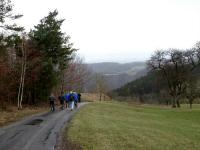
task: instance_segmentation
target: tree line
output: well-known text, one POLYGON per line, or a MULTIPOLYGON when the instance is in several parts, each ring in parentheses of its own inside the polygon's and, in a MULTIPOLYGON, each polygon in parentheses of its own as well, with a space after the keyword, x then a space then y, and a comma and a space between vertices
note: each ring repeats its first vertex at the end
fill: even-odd
POLYGON ((12 24, 7 24, 9 19, 13 21, 22 17, 24 15, 13 15, 13 6, 10 0, 0 0, 0 26, 1 30, 0 37, 0 104, 4 110, 8 104, 16 104, 20 110, 22 107, 22 103, 27 104, 35 104, 46 100, 52 90, 60 93, 66 90, 71 90, 72 86, 66 88, 66 83, 77 81, 80 85, 76 88, 81 90, 81 87, 84 82, 84 77, 87 76, 87 69, 82 60, 76 54, 77 49, 74 48, 73 43, 70 42, 70 36, 61 31, 61 27, 65 19, 57 19, 58 14, 57 10, 52 11, 45 17, 40 20, 39 24, 34 26, 27 34, 23 28, 14 23, 12 24))
POLYGON ((115 90, 114 92, 121 96, 134 96, 138 97, 141 102, 147 101, 144 99, 145 95, 152 96, 154 93, 155 97, 155 101, 159 96, 159 102, 164 100, 167 104, 171 103, 172 107, 180 107, 181 100, 188 99, 191 108, 194 100, 200 96, 199 82, 200 80, 199 76, 200 70, 200 43, 197 43, 193 48, 185 50, 176 49, 158 50, 154 52, 154 53, 147 62, 148 74, 141 78, 129 83, 121 88, 115 90))

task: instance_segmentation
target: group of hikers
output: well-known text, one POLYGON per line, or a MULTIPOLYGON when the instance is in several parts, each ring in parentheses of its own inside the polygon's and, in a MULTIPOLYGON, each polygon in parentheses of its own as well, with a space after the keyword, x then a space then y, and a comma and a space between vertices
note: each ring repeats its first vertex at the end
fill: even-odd
MULTIPOLYGON (((82 102, 81 101, 81 95, 82 94, 78 93, 72 91, 68 93, 63 94, 65 93, 62 92, 61 94, 58 98, 60 102, 61 108, 63 111, 66 108, 70 108, 72 112, 73 109, 78 107, 78 103, 82 102)), ((55 111, 55 104, 56 98, 53 93, 49 96, 49 99, 51 111, 55 111)))

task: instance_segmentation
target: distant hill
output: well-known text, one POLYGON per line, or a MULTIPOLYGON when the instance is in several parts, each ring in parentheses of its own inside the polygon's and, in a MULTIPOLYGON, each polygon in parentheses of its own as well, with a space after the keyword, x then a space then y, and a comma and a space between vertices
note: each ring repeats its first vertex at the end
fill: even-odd
POLYGON ((98 73, 109 74, 107 75, 112 74, 123 74, 134 75, 138 72, 145 69, 146 67, 146 63, 144 62, 139 62, 125 63, 121 64, 123 63, 106 62, 102 62, 104 63, 94 63, 88 64, 88 67, 94 71, 94 72, 98 73))
MULTIPOLYGON (((147 73, 146 68, 146 64, 145 62, 141 62, 123 63, 105 62, 101 63, 95 63, 87 64, 89 69, 94 73, 92 74, 99 73, 103 74, 105 79, 106 79, 108 86, 108 87, 110 90, 118 88, 124 85, 129 82, 134 80, 140 77, 145 75, 147 73)), ((92 83, 93 85, 95 81, 95 79, 91 79, 89 84, 87 88, 92 87, 92 83)), ((95 78, 94 76, 93 78, 95 78)))

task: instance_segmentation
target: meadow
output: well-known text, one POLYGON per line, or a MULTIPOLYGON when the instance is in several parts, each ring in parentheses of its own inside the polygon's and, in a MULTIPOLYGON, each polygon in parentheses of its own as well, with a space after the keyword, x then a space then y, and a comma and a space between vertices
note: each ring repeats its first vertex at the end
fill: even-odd
POLYGON ((73 144, 78 145, 83 149, 106 150, 149 150, 170 150, 174 149, 179 150, 194 150, 200 149, 200 105, 194 105, 192 110, 185 105, 180 108, 174 109, 170 107, 161 106, 145 105, 138 105, 129 103, 121 102, 95 102, 87 105, 82 108, 75 116, 72 120, 69 127, 65 132, 65 136, 68 141, 73 144))

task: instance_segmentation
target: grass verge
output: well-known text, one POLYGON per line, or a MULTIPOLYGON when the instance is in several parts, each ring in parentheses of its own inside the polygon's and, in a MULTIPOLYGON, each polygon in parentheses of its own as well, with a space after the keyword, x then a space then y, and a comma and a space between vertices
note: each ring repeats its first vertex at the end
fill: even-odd
POLYGON ((11 107, 6 111, 0 111, 1 115, 0 116, 0 127, 4 126, 17 121, 27 116, 34 115, 32 114, 40 113, 48 110, 46 109, 48 108, 42 107, 27 107, 21 110, 17 110, 17 107, 11 107))
POLYGON ((173 149, 180 150, 196 149, 200 149, 200 106, 195 104, 194 109, 191 110, 185 107, 179 109, 175 109, 164 107, 153 106, 145 105, 134 105, 125 103, 113 102, 103 102, 101 103, 95 103, 89 104, 83 108, 76 114, 74 118, 71 122, 69 127, 70 128, 66 129, 64 140, 66 137, 71 144, 80 145, 82 149, 107 150, 124 150, 128 149, 141 150, 145 149, 150 150, 169 150, 173 149))

